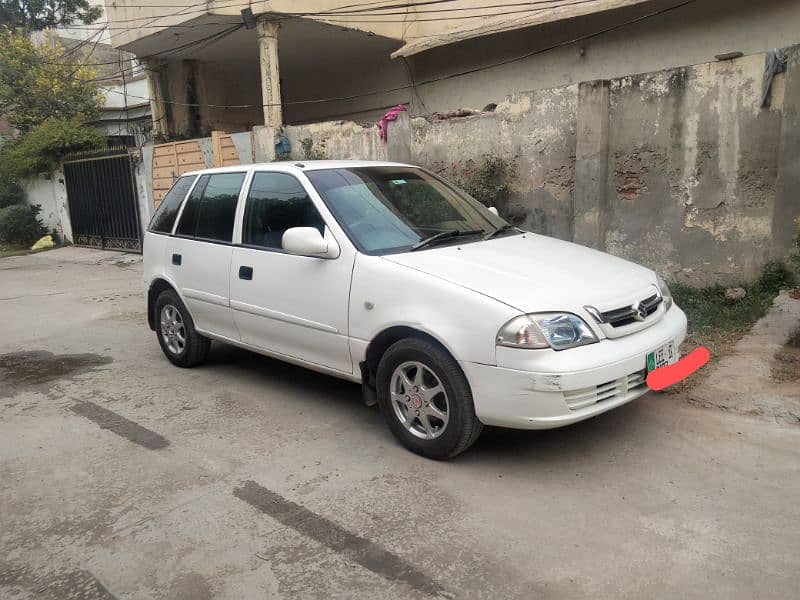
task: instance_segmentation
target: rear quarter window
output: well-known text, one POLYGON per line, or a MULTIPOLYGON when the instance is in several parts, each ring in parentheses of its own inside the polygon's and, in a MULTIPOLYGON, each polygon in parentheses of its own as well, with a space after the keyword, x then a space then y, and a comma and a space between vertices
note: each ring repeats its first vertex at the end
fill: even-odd
POLYGON ((152 218, 148 230, 153 232, 170 234, 181 205, 197 176, 185 176, 179 178, 165 196, 152 218))

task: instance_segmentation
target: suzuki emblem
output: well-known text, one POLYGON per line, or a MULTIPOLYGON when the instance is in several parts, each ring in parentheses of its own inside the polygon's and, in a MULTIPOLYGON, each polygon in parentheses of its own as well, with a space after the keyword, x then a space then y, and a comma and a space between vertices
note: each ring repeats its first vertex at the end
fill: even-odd
POLYGON ((641 302, 632 306, 634 313, 633 318, 638 322, 644 321, 647 316, 646 308, 644 308, 641 302))

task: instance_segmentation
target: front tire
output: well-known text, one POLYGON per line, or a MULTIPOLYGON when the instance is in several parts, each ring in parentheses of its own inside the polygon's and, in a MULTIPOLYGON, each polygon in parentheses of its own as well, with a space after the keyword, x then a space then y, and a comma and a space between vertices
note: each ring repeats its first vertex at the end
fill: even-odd
POLYGON ((181 300, 173 290, 166 290, 158 296, 156 303, 156 332, 160 346, 166 357, 175 365, 184 368, 190 368, 205 362, 210 346, 210 340, 197 332, 190 314, 181 300))
POLYGON ((384 354, 376 371, 378 402, 383 416, 390 430, 405 447, 418 454, 440 460, 452 458, 469 448, 477 439, 482 429, 482 425, 475 414, 471 390, 467 380, 455 359, 441 347, 424 339, 408 338, 396 342, 384 354))

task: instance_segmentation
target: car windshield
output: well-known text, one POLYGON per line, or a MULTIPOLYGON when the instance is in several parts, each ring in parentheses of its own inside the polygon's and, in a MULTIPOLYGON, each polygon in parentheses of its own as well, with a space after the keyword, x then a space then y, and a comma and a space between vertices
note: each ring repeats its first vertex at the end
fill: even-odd
POLYGON ((400 252, 446 243, 479 241, 503 228, 507 223, 467 194, 447 184, 437 177, 419 168, 396 166, 370 166, 307 171, 306 174, 340 224, 361 252, 373 255, 400 252))

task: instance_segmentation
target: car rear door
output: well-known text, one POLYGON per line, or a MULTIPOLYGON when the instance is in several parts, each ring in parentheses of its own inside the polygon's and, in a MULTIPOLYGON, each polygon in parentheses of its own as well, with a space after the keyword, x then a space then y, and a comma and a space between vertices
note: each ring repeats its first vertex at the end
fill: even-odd
POLYGON ((246 173, 242 171, 201 175, 183 206, 170 246, 167 259, 170 271, 199 331, 238 341, 240 337, 230 309, 229 276, 232 253, 232 242, 237 204, 246 173))
POLYGON ((340 244, 339 257, 332 259, 287 254, 282 247, 282 234, 291 227, 316 227, 326 238, 332 236, 318 207, 301 181, 292 174, 284 172, 256 171, 252 177, 243 209, 240 242, 234 248, 230 274, 231 308, 243 342, 274 353, 312 363, 346 373, 353 373, 353 367, 348 340, 348 301, 355 251, 350 245, 340 244))

